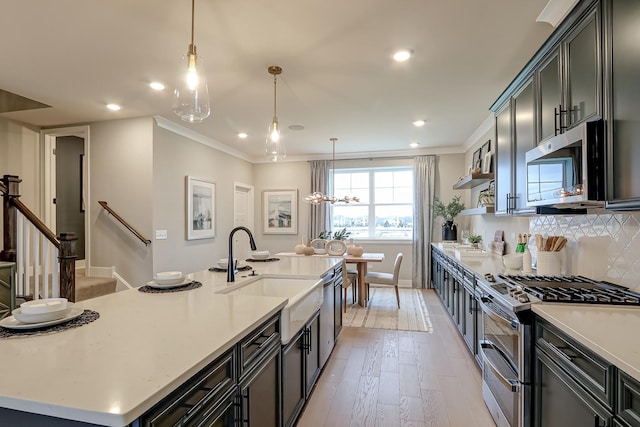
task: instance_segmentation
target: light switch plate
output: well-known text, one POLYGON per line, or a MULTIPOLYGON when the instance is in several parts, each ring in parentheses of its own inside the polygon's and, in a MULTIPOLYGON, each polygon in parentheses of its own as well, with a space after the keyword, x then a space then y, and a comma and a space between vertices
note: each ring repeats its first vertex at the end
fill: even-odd
POLYGON ((168 234, 167 230, 156 230, 155 232, 155 236, 156 240, 161 240, 166 239, 168 238, 168 234))

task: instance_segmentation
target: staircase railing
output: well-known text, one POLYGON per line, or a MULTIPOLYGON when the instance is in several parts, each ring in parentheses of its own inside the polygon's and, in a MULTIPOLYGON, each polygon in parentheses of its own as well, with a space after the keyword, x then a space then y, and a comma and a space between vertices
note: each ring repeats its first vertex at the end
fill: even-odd
POLYGON ((74 233, 61 233, 57 237, 20 199, 19 189, 20 177, 4 174, 0 187, 3 198, 3 249, 0 253, 0 260, 16 263, 16 297, 28 299, 35 299, 53 297, 63 297, 75 302, 75 270, 76 250, 75 246, 77 237, 74 233))
POLYGON ((151 244, 151 240, 148 239, 139 232, 110 207, 108 205, 106 201, 98 201, 99 204, 110 214, 141 241, 147 246, 151 244))

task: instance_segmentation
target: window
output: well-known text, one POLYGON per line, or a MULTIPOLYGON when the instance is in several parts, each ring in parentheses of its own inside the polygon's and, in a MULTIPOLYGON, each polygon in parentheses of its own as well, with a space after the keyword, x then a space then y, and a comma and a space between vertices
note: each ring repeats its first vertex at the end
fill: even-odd
POLYGON ((413 239, 413 167, 388 167, 387 168, 349 169, 335 169, 335 185, 332 194, 340 198, 347 195, 360 197, 360 202, 347 204, 342 203, 333 205, 331 209, 331 230, 335 231, 346 227, 353 238, 398 239, 413 239))

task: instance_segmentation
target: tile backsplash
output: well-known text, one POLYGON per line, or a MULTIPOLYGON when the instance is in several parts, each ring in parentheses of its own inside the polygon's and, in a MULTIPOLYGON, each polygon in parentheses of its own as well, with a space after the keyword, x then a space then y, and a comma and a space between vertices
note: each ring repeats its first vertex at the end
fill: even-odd
POLYGON ((627 213, 566 216, 541 216, 531 217, 529 221, 530 234, 555 235, 562 235, 568 239, 565 260, 565 273, 582 275, 593 279, 606 281, 629 287, 636 292, 640 292, 640 212, 627 213))

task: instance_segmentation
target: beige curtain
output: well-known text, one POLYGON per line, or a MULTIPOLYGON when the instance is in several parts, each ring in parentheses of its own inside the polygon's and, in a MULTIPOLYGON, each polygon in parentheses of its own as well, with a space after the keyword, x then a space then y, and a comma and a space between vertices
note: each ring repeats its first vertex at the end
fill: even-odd
MULTIPOLYGON (((311 191, 327 194, 328 190, 329 166, 330 162, 325 160, 310 161, 311 179, 311 191)), ((329 226, 328 203, 322 203, 318 205, 311 205, 311 212, 309 236, 307 236, 311 239, 317 238, 320 233, 325 230, 329 230, 329 226)))
POLYGON ((413 288, 427 288, 431 287, 430 275, 431 271, 430 247, 433 224, 433 212, 432 207, 435 194, 436 160, 436 156, 430 155, 428 156, 417 156, 414 160, 414 212, 413 235, 413 261, 412 282, 413 288))

